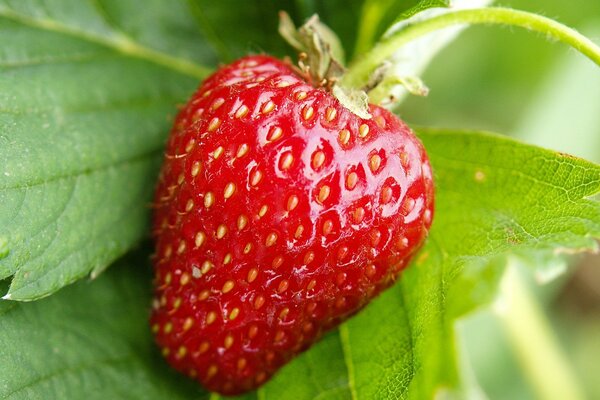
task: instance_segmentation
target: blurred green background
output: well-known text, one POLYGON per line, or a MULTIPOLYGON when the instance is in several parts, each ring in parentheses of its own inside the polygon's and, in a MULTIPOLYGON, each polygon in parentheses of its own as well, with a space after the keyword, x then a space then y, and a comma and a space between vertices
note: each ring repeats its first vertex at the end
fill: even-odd
MULTIPOLYGON (((432 91, 427 98, 410 97, 399 109, 401 116, 414 125, 466 128, 504 133, 527 142, 600 162, 600 69, 587 59, 561 44, 553 44, 538 35, 515 29, 492 27, 471 27, 438 56, 422 78, 432 91)), ((600 256, 588 255, 563 259, 556 256, 537 264, 540 270, 557 271, 563 261, 569 264, 568 272, 549 283, 540 284, 540 276, 518 267, 519 275, 529 291, 531 303, 543 310, 541 323, 533 327, 528 317, 520 315, 512 318, 524 318, 513 322, 523 326, 523 340, 537 341, 540 337, 526 329, 541 330, 543 336, 549 339, 554 349, 540 349, 537 342, 521 350, 515 350, 514 339, 510 339, 505 324, 497 314, 489 310, 478 313, 466 321, 459 329, 464 362, 470 364, 472 376, 467 379, 474 386, 467 391, 474 397, 497 399, 527 399, 539 397, 539 387, 543 382, 533 382, 531 367, 522 360, 524 355, 539 362, 534 368, 545 369, 550 367, 544 363, 546 351, 556 355, 565 363, 562 371, 547 371, 546 380, 561 379, 557 374, 567 374, 569 379, 581 387, 585 398, 600 399, 600 256)), ((600 45, 600 0, 559 1, 512 0, 495 4, 540 13, 575 28, 600 45)))

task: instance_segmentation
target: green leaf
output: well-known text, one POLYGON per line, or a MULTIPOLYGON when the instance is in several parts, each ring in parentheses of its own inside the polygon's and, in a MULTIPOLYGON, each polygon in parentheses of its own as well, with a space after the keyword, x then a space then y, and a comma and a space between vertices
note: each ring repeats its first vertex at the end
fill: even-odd
POLYGON ((188 0, 195 18, 206 38, 217 51, 221 62, 229 62, 246 54, 265 52, 278 56, 290 56, 295 55, 277 33, 279 11, 284 10, 290 14, 297 26, 301 25, 310 17, 315 14, 340 37, 344 48, 348 50, 352 49, 356 35, 356 24, 359 19, 363 0, 330 0, 324 1, 302 0, 256 0, 250 1, 228 0, 215 1, 209 0, 188 0))
POLYGON ((0 334, 0 361, 3 367, 0 379, 0 399, 207 399, 208 395, 192 382, 172 371, 167 367, 152 340, 147 319, 150 297, 150 269, 144 257, 130 257, 116 265, 92 283, 82 281, 49 298, 33 303, 0 302, 0 316, 2 323, 0 334))
POLYGON ((188 60, 210 59, 210 51, 199 38, 195 23, 185 12, 185 3, 153 1, 145 2, 143 15, 137 12, 139 5, 132 1, 65 2, 61 1, 5 1, 0 1, 0 31, 3 39, 0 54, 0 280, 15 275, 7 297, 17 300, 31 300, 47 295, 88 274, 96 275, 148 233, 147 213, 162 147, 176 103, 184 100, 197 85, 198 79, 207 69, 188 60))

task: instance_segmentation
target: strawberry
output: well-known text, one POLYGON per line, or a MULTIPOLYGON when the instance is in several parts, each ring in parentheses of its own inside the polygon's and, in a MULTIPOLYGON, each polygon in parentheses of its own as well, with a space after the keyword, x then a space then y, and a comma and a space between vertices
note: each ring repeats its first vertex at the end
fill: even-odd
POLYGON ((385 109, 370 104, 370 120, 356 116, 327 91, 310 85, 288 64, 267 56, 249 56, 223 67, 207 79, 177 116, 170 136, 156 194, 154 229, 156 245, 155 268, 155 298, 151 323, 157 341, 170 365, 199 380, 208 389, 225 394, 236 394, 258 387, 269 379, 280 367, 360 309, 393 283, 425 239, 433 217, 433 183, 429 161, 420 142, 403 122, 385 109))

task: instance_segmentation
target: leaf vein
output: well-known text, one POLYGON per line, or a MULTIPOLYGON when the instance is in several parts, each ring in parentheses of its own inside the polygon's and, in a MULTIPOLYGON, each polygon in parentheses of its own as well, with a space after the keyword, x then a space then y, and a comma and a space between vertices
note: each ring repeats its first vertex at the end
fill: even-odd
POLYGON ((341 324, 338 329, 338 333, 340 340, 343 355, 348 374, 348 387, 349 387, 352 400, 358 400, 358 397, 355 384, 355 379, 354 374, 355 374, 351 351, 351 348, 349 334, 349 329, 347 323, 341 324))
POLYGON ((185 75, 200 79, 204 78, 210 73, 211 69, 189 60, 173 56, 144 46, 117 32, 113 36, 108 38, 79 29, 74 28, 52 19, 46 18, 36 18, 19 13, 6 7, 0 7, 0 16, 18 23, 39 29, 50 31, 74 37, 82 40, 109 48, 115 51, 153 63, 185 75))

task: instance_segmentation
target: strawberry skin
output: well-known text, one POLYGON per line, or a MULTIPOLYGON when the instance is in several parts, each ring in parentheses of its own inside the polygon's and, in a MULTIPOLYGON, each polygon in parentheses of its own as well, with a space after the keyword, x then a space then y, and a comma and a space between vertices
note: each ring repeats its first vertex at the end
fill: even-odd
POLYGON ((433 183, 429 161, 420 142, 403 122, 386 110, 371 104, 372 119, 364 120, 348 111, 328 92, 312 87, 283 62, 267 56, 250 56, 223 67, 205 81, 177 117, 168 142, 155 200, 154 231, 156 244, 155 269, 155 298, 151 323, 157 341, 170 365, 198 380, 209 390, 231 395, 254 389, 270 378, 282 365, 315 342, 321 335, 364 307, 373 297, 392 284, 425 239, 433 217, 433 183))

